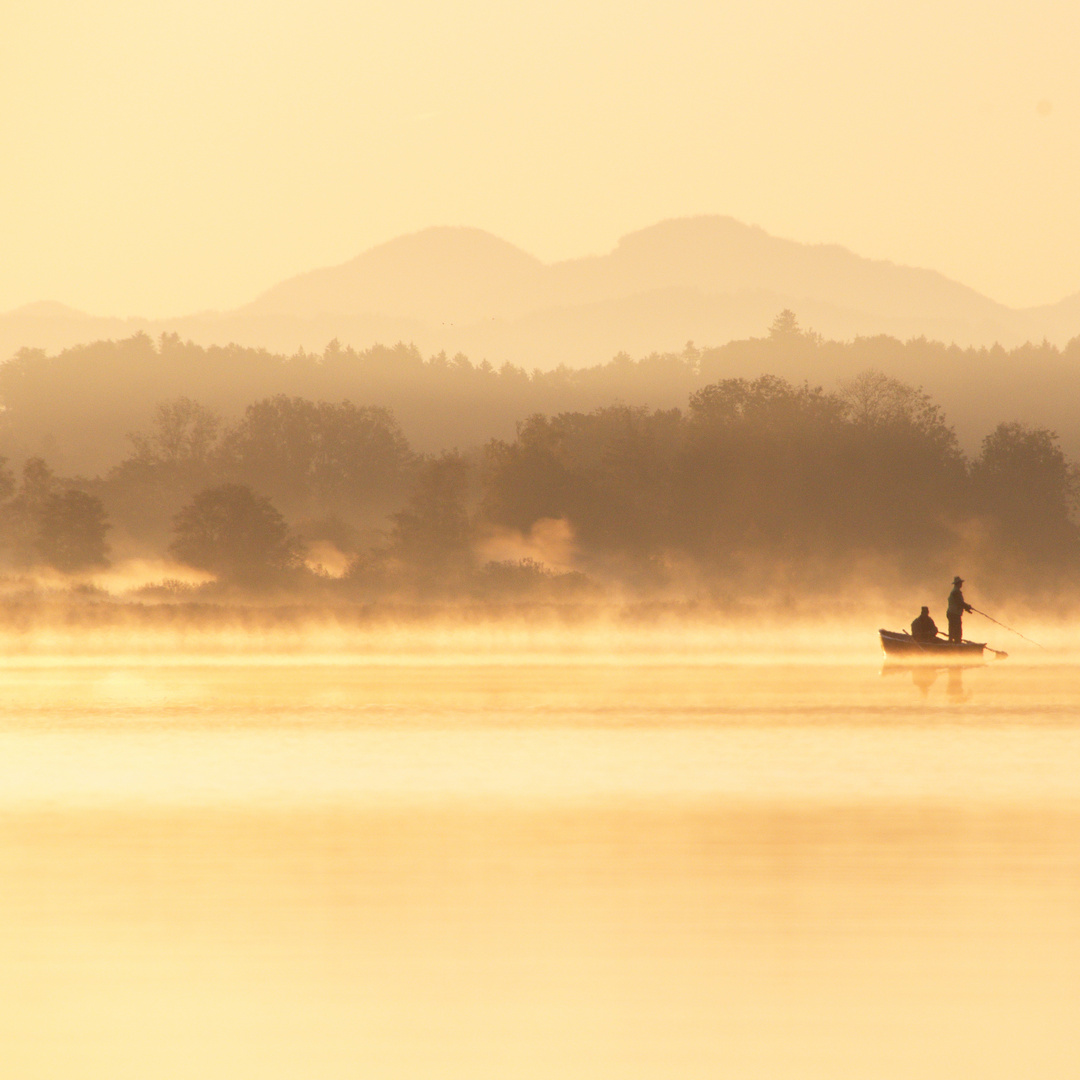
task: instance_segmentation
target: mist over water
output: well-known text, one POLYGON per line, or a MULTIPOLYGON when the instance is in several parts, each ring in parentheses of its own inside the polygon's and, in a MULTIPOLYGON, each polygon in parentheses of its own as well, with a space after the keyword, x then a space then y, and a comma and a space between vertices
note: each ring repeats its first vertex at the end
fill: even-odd
POLYGON ((11 1075, 42 1077, 320 1076, 840 1077, 1069 1076, 1080 1000, 1080 674, 1078 641, 1059 625, 1024 626, 1050 650, 1010 641, 1008 660, 954 671, 884 667, 871 620, 790 625, 714 620, 628 623, 611 618, 572 625, 535 621, 276 627, 259 632, 166 629, 81 634, 59 627, 5 650, 0 729, 0 1038, 11 1075))
POLYGON ((1058 1, 936 6, 932 20, 903 4, 9 4, 3 22, 4 196, 0 201, 0 1080, 1075 1080, 1080 1059, 1080 215, 1076 213, 1079 12, 1058 1), (955 639, 958 606, 966 612, 962 647, 929 645, 930 621, 920 618, 916 642, 925 663, 884 663, 877 630, 905 631, 921 608, 955 639), (986 644, 986 664, 935 666, 986 644))

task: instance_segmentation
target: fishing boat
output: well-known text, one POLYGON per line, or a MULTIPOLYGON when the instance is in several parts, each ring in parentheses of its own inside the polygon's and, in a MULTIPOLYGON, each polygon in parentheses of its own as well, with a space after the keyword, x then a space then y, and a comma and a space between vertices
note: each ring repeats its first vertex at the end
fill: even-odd
MULTIPOLYGON (((905 632, 897 632, 879 629, 881 644, 886 657, 907 663, 927 661, 937 664, 961 664, 982 662, 987 644, 964 640, 958 643, 950 642, 942 638, 920 640, 905 632)), ((1000 658, 1006 655, 996 650, 988 650, 1000 658)))

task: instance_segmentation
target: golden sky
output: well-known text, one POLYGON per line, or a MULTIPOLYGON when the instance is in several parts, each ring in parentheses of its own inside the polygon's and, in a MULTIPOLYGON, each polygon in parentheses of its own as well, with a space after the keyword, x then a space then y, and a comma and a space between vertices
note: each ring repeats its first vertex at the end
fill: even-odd
POLYGON ((668 217, 719 212, 798 241, 839 243, 861 254, 935 268, 1011 305, 1048 304, 1080 289, 1080 5, 1073 0, 886 0, 615 3, 610 0, 397 0, 393 3, 244 0, 38 0, 6 4, 0 19, 0 311, 38 299, 57 299, 97 314, 163 316, 238 305, 285 276, 348 259, 376 243, 434 224, 481 226, 547 261, 609 250, 621 235, 668 217))

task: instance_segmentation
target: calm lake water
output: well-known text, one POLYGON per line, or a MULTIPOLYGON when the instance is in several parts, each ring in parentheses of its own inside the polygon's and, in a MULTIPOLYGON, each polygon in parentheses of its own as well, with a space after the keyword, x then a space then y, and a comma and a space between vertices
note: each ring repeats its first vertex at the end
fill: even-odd
POLYGON ((23 1080, 219 1078, 783 1078, 1075 1078, 1080 1058, 1080 666, 1076 652, 1012 648, 1009 660, 958 672, 883 670, 873 635, 833 630, 802 650, 782 649, 766 633, 704 629, 474 630, 159 640, 37 638, 7 649, 0 723, 0 1074, 23 1080))

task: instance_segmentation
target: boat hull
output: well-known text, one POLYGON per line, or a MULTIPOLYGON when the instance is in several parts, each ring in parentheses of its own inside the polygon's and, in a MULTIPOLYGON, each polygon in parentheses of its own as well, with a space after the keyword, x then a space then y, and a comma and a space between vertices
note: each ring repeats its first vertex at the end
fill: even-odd
POLYGON ((905 663, 922 662, 940 665, 947 664, 976 664, 984 661, 985 643, 965 641, 956 644, 942 639, 919 641, 907 633, 889 631, 881 629, 879 633, 883 650, 887 659, 894 659, 905 663))

